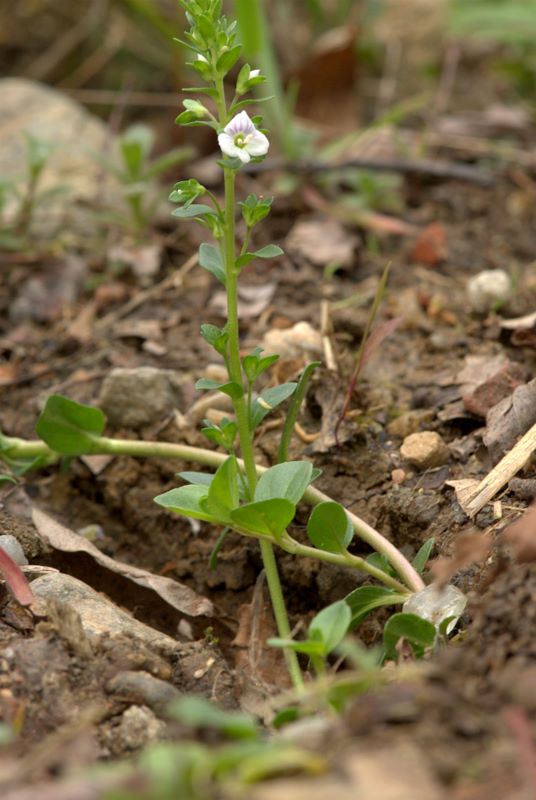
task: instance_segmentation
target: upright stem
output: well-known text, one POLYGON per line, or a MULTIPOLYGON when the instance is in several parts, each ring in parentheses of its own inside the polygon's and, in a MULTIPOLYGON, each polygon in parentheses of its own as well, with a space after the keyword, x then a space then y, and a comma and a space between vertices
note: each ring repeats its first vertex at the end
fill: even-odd
MULTIPOLYGON (((235 170, 225 166, 224 172, 225 206, 225 231, 223 245, 223 253, 226 277, 228 348, 228 373, 231 381, 243 387, 243 378, 240 355, 237 289, 238 273, 236 266, 235 239, 235 170)), ((272 543, 261 539, 260 547, 270 596, 279 636, 286 639, 290 638, 291 632, 272 543)), ((241 453, 247 480, 250 498, 253 499, 257 478, 252 435, 245 396, 243 392, 233 402, 239 436, 241 453)), ((286 648, 285 655, 291 679, 295 688, 299 690, 303 688, 303 680, 296 653, 286 648)), ((217 83, 218 97, 218 108, 221 126, 225 125, 227 118, 223 80, 217 83)))

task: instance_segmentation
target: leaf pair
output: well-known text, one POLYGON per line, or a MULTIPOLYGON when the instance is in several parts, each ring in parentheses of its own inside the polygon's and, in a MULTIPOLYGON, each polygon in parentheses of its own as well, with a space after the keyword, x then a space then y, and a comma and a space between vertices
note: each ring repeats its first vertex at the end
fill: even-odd
MULTIPOLYGON (((239 480, 237 459, 232 455, 218 469, 214 476, 203 476, 200 482, 174 489, 156 497, 155 502, 164 507, 179 514, 230 526, 244 533, 270 537, 278 540, 293 519, 297 504, 313 478, 313 466, 308 462, 286 462, 270 468, 261 476, 255 490, 253 501, 239 506, 239 480)), ((193 478, 187 472, 182 477, 193 478)))

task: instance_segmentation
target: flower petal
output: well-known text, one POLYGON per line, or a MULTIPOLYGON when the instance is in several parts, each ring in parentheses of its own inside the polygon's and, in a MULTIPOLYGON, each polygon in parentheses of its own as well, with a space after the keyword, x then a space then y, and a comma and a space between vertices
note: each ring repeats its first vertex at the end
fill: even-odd
POLYGON ((261 132, 256 130, 250 137, 247 143, 247 149, 250 155, 256 157, 266 155, 269 148, 269 139, 261 132))
POLYGON ((245 137, 255 132, 255 128, 246 111, 243 111, 233 117, 231 120, 224 128, 224 132, 234 137, 239 134, 241 134, 245 137))
POLYGON ((245 148, 237 148, 237 154, 238 158, 243 162, 241 163, 247 164, 251 160, 251 156, 245 148))
POLYGON ((234 137, 230 135, 224 131, 218 135, 218 143, 223 154, 232 157, 240 157, 239 154, 243 151, 235 145, 234 141, 234 137))

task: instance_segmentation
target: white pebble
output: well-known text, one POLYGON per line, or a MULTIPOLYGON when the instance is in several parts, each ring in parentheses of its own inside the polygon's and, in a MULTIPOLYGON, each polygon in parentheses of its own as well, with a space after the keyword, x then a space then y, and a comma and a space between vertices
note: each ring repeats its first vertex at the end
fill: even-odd
POLYGON ((478 313, 485 313, 491 310, 498 304, 502 303, 508 299, 511 291, 511 282, 509 274, 503 270, 498 269, 496 270, 485 270, 472 277, 467 284, 467 292, 470 305, 473 310, 478 313))

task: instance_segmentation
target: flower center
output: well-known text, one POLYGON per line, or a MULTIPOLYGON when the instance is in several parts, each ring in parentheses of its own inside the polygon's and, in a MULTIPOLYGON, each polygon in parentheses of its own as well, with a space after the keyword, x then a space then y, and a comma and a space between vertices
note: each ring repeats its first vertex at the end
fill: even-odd
POLYGON ((238 133, 234 138, 234 143, 237 147, 242 149, 246 147, 250 137, 249 136, 242 133, 238 133))

